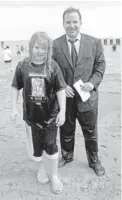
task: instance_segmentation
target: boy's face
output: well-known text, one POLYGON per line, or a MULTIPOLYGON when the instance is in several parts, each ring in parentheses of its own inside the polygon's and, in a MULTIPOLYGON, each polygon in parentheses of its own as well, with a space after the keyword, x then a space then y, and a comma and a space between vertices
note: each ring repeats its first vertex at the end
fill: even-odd
POLYGON ((45 62, 47 58, 47 46, 45 42, 41 41, 40 42, 36 42, 34 46, 33 45, 32 54, 32 60, 35 64, 38 63, 36 64, 41 64, 45 62))

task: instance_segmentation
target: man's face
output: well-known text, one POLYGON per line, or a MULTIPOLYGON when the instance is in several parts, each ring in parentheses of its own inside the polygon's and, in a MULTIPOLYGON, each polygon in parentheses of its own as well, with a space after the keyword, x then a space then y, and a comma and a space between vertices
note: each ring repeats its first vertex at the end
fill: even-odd
POLYGON ((73 13, 65 14, 64 19, 63 25, 67 35, 70 37, 68 38, 76 38, 80 31, 81 23, 81 22, 80 18, 77 12, 71 12, 73 13))
POLYGON ((43 42, 34 43, 36 44, 33 46, 32 54, 32 58, 33 62, 34 62, 37 63, 35 62, 40 63, 44 63, 46 61, 47 57, 47 47, 45 43, 46 42, 41 41, 43 42))

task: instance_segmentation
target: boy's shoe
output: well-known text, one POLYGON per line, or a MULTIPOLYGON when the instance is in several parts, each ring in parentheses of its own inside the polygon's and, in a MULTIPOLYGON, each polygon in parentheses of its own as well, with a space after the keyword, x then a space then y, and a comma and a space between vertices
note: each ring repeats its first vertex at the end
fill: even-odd
POLYGON ((58 194, 62 192, 63 190, 63 183, 61 181, 59 176, 54 176, 56 177, 50 177, 51 185, 52 185, 52 189, 53 193, 58 194))
POLYGON ((50 182, 50 180, 47 173, 45 171, 43 167, 42 166, 38 169, 37 174, 37 179, 39 182, 40 183, 44 185, 50 182))

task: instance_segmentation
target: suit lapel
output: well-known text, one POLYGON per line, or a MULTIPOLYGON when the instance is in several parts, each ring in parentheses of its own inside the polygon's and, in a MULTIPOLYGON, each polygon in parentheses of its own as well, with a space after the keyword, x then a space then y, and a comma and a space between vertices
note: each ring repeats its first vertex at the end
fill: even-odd
POLYGON ((85 41, 84 36, 85 35, 81 34, 81 38, 80 43, 79 52, 78 56, 77 63, 80 62, 83 57, 85 48, 85 41))
POLYGON ((73 68, 72 62, 70 54, 69 49, 67 42, 66 35, 64 35, 62 39, 61 47, 63 52, 71 66, 73 68))

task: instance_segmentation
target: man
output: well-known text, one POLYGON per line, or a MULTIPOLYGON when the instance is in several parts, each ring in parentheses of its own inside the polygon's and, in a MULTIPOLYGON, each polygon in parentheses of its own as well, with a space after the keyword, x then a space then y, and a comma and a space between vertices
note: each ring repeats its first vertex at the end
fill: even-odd
POLYGON ((98 105, 98 87, 102 81, 105 69, 105 61, 100 40, 90 36, 80 33, 80 28, 82 23, 81 19, 81 15, 78 9, 73 8, 69 8, 63 12, 63 26, 66 32, 66 35, 64 35, 55 40, 54 41, 53 53, 54 58, 61 68, 64 76, 65 82, 67 83, 66 92, 67 99, 66 110, 66 120, 64 124, 60 129, 60 137, 62 158, 59 163, 59 166, 63 166, 69 162, 73 161, 74 157, 74 148, 75 136, 76 118, 77 118, 82 129, 84 137, 87 156, 89 165, 95 172, 99 176, 104 175, 105 169, 101 165, 101 163, 98 157, 98 140, 97 127, 98 105), (90 92, 91 96, 86 102, 83 102, 78 94, 74 89, 73 84, 80 79, 85 83, 82 89, 90 92))

